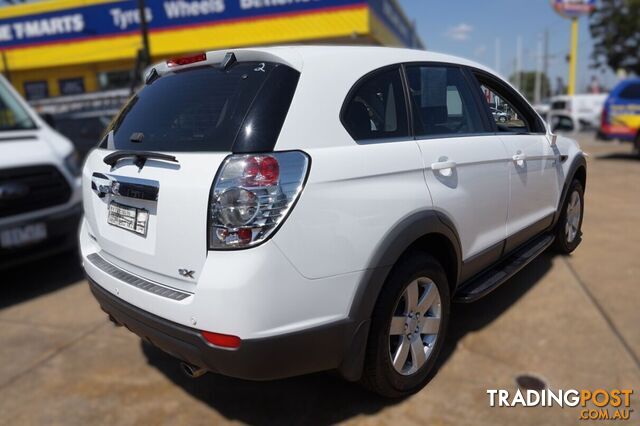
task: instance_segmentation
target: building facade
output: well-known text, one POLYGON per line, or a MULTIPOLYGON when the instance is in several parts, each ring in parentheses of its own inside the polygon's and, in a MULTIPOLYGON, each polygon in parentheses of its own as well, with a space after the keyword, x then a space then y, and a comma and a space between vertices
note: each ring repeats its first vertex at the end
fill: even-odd
MULTIPOLYGON (((335 44, 367 44, 423 48, 422 42, 415 33, 414 27, 395 0, 146 0, 145 7, 151 56, 154 61, 206 50, 254 45, 301 43, 335 44)), ((53 96, 68 95, 125 87, 130 84, 137 57, 142 45, 138 0, 51 0, 0 8, 0 69, 24 96, 32 100, 53 96)))

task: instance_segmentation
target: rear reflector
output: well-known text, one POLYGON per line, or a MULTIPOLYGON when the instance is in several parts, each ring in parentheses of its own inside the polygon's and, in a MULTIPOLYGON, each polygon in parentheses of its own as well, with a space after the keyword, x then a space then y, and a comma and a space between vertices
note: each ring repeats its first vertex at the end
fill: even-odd
POLYGON ((240 347, 241 339, 236 336, 217 333, 205 331, 201 331, 201 334, 207 342, 216 346, 227 348, 236 349, 240 347))
POLYGON ((166 63, 168 67, 179 66, 186 65, 198 62, 206 61, 206 53, 201 53, 196 55, 184 57, 168 59, 166 63))

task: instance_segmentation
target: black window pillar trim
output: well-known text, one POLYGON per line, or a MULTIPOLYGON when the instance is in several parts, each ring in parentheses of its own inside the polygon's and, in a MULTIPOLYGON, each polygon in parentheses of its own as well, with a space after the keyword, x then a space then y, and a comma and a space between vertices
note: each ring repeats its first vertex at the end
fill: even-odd
POLYGON ((278 64, 269 74, 258 90, 239 126, 233 141, 232 152, 238 154, 273 151, 286 120, 290 108, 296 93, 300 77, 300 72, 285 65, 278 64), (247 125, 255 126, 257 130, 248 135, 244 130, 247 125), (263 99, 268 99, 274 102, 267 102, 263 99))
POLYGON ((478 80, 471 69, 465 65, 463 68, 463 73, 468 83, 472 89, 472 94, 477 108, 484 112, 481 116, 486 129, 492 133, 498 133, 498 129, 492 114, 485 101, 480 82, 478 80))
POLYGON ((403 62, 399 67, 405 101, 405 109, 407 116, 408 131, 408 135, 410 139, 416 139, 414 121, 412 100, 410 96, 411 96, 410 89, 406 72, 406 67, 403 62))

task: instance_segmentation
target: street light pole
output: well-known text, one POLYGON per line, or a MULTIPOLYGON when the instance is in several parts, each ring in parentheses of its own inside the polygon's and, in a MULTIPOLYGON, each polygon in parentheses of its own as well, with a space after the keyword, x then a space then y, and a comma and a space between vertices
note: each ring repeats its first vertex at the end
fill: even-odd
POLYGON ((574 96, 576 89, 576 70, 577 66, 578 44, 578 17, 573 17, 571 21, 571 41, 570 60, 569 73, 568 96, 574 96))
POLYGON ((144 0, 138 0, 138 8, 140 19, 140 28, 142 40, 143 47, 142 58, 141 57, 143 63, 141 68, 145 69, 144 68, 150 64, 151 60, 151 55, 149 42, 148 31, 148 27, 147 18, 145 10, 145 4, 144 0))

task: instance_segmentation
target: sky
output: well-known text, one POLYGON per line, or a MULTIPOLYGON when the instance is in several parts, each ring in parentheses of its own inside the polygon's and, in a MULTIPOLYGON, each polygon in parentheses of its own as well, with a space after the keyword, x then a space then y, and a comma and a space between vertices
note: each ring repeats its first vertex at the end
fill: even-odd
MULTIPOLYGON (((418 33, 429 50, 460 56, 476 61, 498 71, 506 77, 514 72, 518 36, 522 37, 522 70, 536 70, 538 42, 542 39, 545 29, 549 31, 549 72, 554 90, 557 77, 562 77, 566 85, 568 78, 568 63, 566 59, 570 46, 570 20, 562 17, 554 11, 549 0, 398 0, 408 17, 415 20, 418 33), (496 39, 500 46, 499 63, 496 63, 496 39)), ((589 20, 586 15, 579 20, 579 42, 577 92, 584 92, 593 75, 597 76, 601 84, 610 87, 614 85, 617 79, 613 72, 597 70, 590 68, 593 43, 589 31, 589 20)))
MULTIPOLYGON (((536 70, 538 44, 547 29, 549 34, 549 74, 552 85, 552 89, 556 89, 556 79, 561 76, 566 86, 568 78, 568 63, 566 59, 570 44, 570 20, 562 17, 554 11, 549 0, 398 0, 409 18, 415 20, 418 32, 428 50, 451 54, 474 60, 496 70, 506 77, 513 74, 515 67, 516 49, 518 35, 522 40, 522 70, 536 70), (499 62, 496 61, 496 50, 499 50, 499 62)), ((592 42, 589 30, 589 19, 585 16, 579 20, 579 46, 577 86, 578 93, 584 92, 594 74, 604 87, 613 87, 617 81, 615 74, 609 70, 595 70, 590 67, 591 61, 592 42)), ((0 0, 0 5, 6 4, 0 0)))

